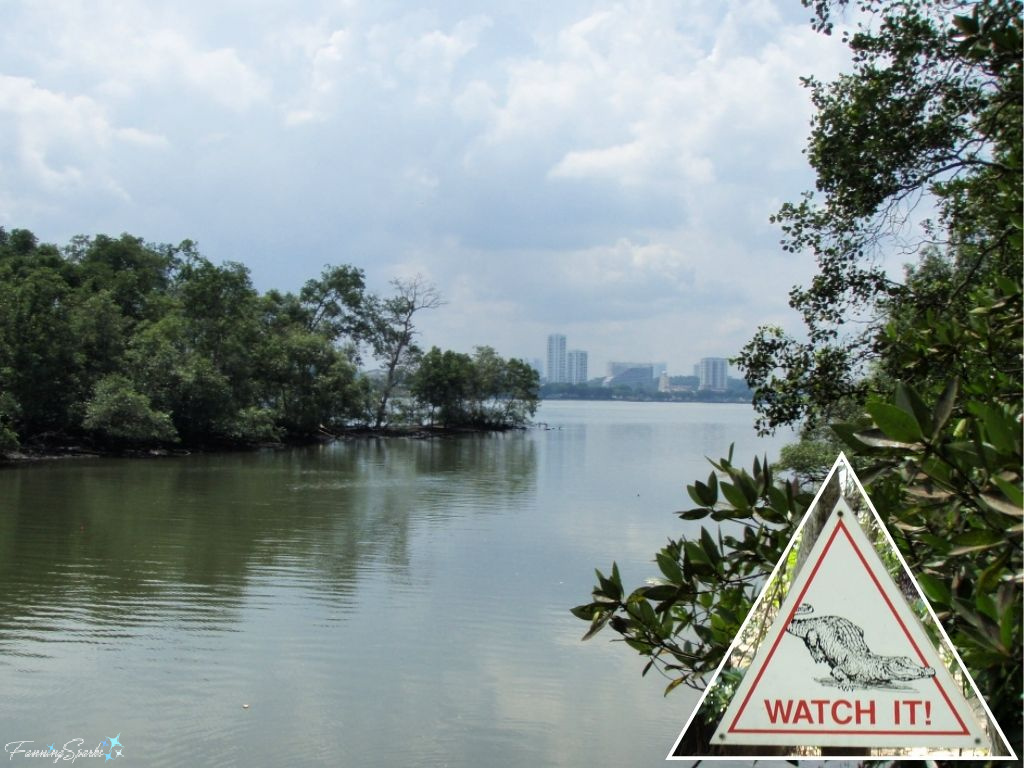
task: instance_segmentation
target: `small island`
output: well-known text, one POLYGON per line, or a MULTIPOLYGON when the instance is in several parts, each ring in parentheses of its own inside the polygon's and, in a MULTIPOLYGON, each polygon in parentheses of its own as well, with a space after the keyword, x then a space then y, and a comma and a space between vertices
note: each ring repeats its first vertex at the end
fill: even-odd
POLYGON ((436 288, 421 278, 391 281, 392 294, 380 297, 367 291, 362 269, 347 265, 325 267, 321 275, 304 283, 299 293, 255 290, 247 267, 234 261, 215 266, 188 239, 176 246, 147 243, 135 235, 76 237, 63 247, 42 243, 30 230, 0 228, 0 456, 10 458, 71 452, 128 453, 226 449, 369 435, 432 435, 522 427, 536 411, 539 396, 539 376, 525 361, 503 358, 490 346, 479 346, 470 354, 433 347, 424 353, 417 341, 416 316, 444 304, 436 288))

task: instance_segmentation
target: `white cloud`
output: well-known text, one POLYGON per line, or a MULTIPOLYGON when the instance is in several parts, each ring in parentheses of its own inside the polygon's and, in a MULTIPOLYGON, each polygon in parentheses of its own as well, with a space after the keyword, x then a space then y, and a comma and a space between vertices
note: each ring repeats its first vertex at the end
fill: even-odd
MULTIPOLYGON (((165 137, 128 126, 113 126, 103 106, 87 96, 72 96, 41 87, 31 79, 0 74, 0 142, 6 147, 4 164, 8 168, 0 185, 8 188, 5 198, 11 200, 30 197, 33 190, 53 195, 84 193, 95 188, 124 199, 129 196, 117 180, 110 161, 111 155, 125 144, 158 149, 166 145, 165 137)), ((3 211, 9 216, 14 211, 3 211)))
POLYGON ((347 26, 319 32, 320 43, 311 46, 310 39, 315 33, 308 29, 302 36, 292 36, 293 43, 302 46, 306 57, 306 85, 299 97, 287 110, 285 120, 290 125, 323 121, 352 110, 354 105, 367 98, 384 99, 402 104, 404 109, 445 104, 450 96, 452 79, 461 60, 476 48, 480 36, 492 23, 486 16, 475 16, 459 20, 447 31, 437 26, 434 19, 422 13, 409 13, 394 20, 380 23, 352 19, 347 26), (404 103, 407 93, 411 95, 411 103, 404 103))
MULTIPOLYGON (((170 94, 179 89, 188 94, 197 94, 219 106, 234 111, 245 110, 269 97, 269 81, 244 62, 236 47, 204 43, 186 16, 173 9, 138 3, 110 1, 92 4, 52 3, 44 1, 32 4, 33 23, 39 24, 41 42, 49 46, 48 56, 39 69, 49 77, 65 77, 93 83, 97 94, 120 100, 139 98, 144 92, 161 91, 170 94)), ((12 45, 19 47, 26 44, 11 38, 12 45)))
POLYGON ((416 100, 422 103, 434 103, 448 96, 451 79, 458 62, 476 47, 480 34, 491 25, 490 20, 483 15, 459 21, 448 34, 436 29, 425 32, 411 42, 400 46, 395 59, 395 68, 416 83, 416 100))
POLYGON ((129 0, 14 0, 0 33, 0 222, 31 227, 47 240, 111 228, 155 239, 195 238, 212 259, 243 259, 261 288, 295 289, 329 262, 362 265, 379 291, 391 276, 428 273, 451 302, 434 316, 424 342, 463 348, 490 342, 507 354, 535 355, 545 333, 566 328, 593 351, 649 344, 656 359, 701 352, 730 354, 761 320, 784 318, 787 289, 811 273, 807 260, 781 254, 768 215, 812 183, 801 154, 811 109, 798 75, 831 76, 843 63, 842 45, 812 33, 794 0, 578 0, 475 4, 441 0, 426 9, 393 2, 310 0, 253 10, 244 0, 158 4, 129 0), (655 353, 670 342, 677 352, 655 353))
POLYGON ((585 180, 628 187, 709 184, 719 179, 718 168, 732 147, 742 152, 761 151, 766 162, 799 162, 799 154, 763 151, 783 140, 788 151, 802 142, 810 107, 795 81, 811 62, 827 57, 832 46, 804 26, 785 23, 769 0, 725 6, 720 18, 691 3, 682 11, 669 4, 635 1, 599 9, 540 45, 534 56, 509 63, 506 86, 484 134, 467 155, 472 165, 507 152, 519 158, 521 144, 541 145, 552 158, 546 174, 550 180, 585 180))

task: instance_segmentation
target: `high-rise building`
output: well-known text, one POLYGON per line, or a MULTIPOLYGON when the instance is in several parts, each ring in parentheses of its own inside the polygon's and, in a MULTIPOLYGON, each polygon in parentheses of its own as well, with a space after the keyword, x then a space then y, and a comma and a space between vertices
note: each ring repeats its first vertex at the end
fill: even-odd
POLYGON ((724 358, 701 358, 699 365, 699 390, 724 391, 728 388, 728 360, 724 358))
POLYGON ((547 339, 547 383, 564 383, 568 381, 566 350, 566 337, 562 334, 550 334, 547 339))
POLYGON ((588 355, 586 351, 580 350, 570 350, 567 354, 567 381, 571 384, 582 384, 588 382, 588 355))

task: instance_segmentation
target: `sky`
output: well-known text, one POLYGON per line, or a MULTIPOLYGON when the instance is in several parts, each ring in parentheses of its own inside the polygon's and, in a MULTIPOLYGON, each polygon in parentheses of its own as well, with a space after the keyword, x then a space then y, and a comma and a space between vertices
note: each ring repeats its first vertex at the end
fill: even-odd
POLYGON ((436 285, 447 304, 420 317, 421 344, 464 351, 488 344, 506 357, 543 358, 548 333, 564 333, 570 349, 588 350, 592 376, 613 360, 667 362, 670 374, 689 374, 699 357, 735 355, 761 324, 799 329, 798 317, 787 306, 788 290, 813 276, 813 257, 783 253, 771 214, 815 183, 802 153, 812 112, 800 76, 833 77, 849 63, 839 37, 814 34, 800 0, 557 0, 394 2, 390 0, 178 0, 171 2, 116 0, 5 0, 0 36, 0 227, 31 229, 42 241, 63 244, 76 234, 130 234, 161 244, 191 239, 211 262, 242 261, 258 289, 296 290, 330 263, 363 268, 370 291, 387 295, 390 280, 422 276, 436 285))

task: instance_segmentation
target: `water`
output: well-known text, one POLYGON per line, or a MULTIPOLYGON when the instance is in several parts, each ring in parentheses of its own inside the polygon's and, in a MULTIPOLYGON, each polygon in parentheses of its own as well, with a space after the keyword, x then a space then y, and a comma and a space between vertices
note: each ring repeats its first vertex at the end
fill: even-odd
POLYGON ((610 634, 580 643, 585 627, 567 609, 588 600, 595 566, 607 570, 616 559, 629 587, 657 573, 652 554, 687 525, 670 513, 690 505, 684 486, 711 471, 703 456, 718 457, 735 441, 737 461, 748 464, 756 452, 774 456, 783 439, 756 441, 749 407, 739 405, 547 402, 536 417, 550 429, 434 440, 363 440, 289 451, 144 460, 68 460, 0 470, 0 744, 25 740, 29 750, 82 738, 86 749, 118 733, 128 765, 171 766, 191 762, 222 766, 318 765, 529 766, 661 765, 697 697, 681 688, 664 700, 661 677, 640 678, 643 661, 610 634))

